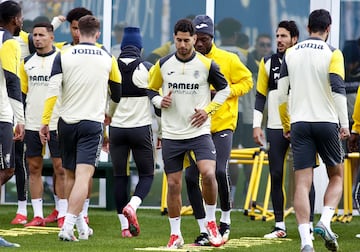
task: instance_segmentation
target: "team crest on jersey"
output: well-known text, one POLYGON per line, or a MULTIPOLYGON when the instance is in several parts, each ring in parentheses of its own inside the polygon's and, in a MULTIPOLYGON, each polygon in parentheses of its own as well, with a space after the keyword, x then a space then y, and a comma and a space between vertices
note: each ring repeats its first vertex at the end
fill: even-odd
POLYGON ((199 78, 200 75, 198 70, 195 70, 194 75, 194 76, 196 79, 199 78))

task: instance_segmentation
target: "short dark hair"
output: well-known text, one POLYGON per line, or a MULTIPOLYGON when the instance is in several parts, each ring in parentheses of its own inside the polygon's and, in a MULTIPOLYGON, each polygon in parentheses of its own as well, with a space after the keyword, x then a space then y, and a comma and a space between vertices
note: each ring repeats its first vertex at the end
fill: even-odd
POLYGON ((79 21, 80 18, 87 15, 93 15, 93 13, 89 10, 83 7, 78 7, 71 10, 70 10, 66 17, 66 20, 70 23, 74 20, 79 21))
POLYGON ((176 36, 177 32, 189 32, 192 37, 195 33, 195 28, 192 22, 192 20, 185 18, 186 19, 182 19, 178 20, 174 27, 174 33, 176 36))
POLYGON ((323 32, 331 25, 332 21, 330 13, 327 10, 323 9, 317 9, 319 10, 314 10, 309 16, 308 23, 308 27, 310 32, 323 32))
POLYGON ((297 26, 295 22, 296 21, 289 20, 291 21, 286 20, 282 20, 278 25, 278 28, 283 28, 290 32, 290 34, 291 38, 295 37, 299 37, 299 31, 297 26))
POLYGON ((45 29, 49 32, 53 32, 54 30, 53 25, 51 23, 47 22, 38 22, 40 23, 36 23, 33 27, 33 29, 38 27, 42 27, 47 28, 45 29))
POLYGON ((22 10, 20 5, 17 2, 10 0, 3 2, 0 5, 0 23, 5 24, 11 23, 10 22, 11 20, 19 14, 20 14, 22 10))
POLYGON ((79 20, 79 25, 78 23, 80 34, 84 35, 88 35, 93 36, 100 30, 100 22, 95 16, 89 15, 88 15, 81 17, 79 20))

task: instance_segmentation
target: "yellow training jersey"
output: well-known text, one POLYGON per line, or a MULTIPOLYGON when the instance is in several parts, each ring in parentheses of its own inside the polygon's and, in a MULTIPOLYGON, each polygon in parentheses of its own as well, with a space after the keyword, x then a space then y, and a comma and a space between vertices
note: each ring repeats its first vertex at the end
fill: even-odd
POLYGON ((228 83, 230 88, 230 96, 226 100, 222 106, 211 116, 211 132, 213 133, 221 131, 226 129, 235 130, 237 124, 238 110, 238 103, 239 97, 247 93, 251 90, 253 86, 252 75, 245 65, 240 61, 239 57, 235 54, 222 49, 217 48, 214 43, 209 53, 205 55, 208 58, 212 59, 219 65, 220 71, 224 76, 228 83))

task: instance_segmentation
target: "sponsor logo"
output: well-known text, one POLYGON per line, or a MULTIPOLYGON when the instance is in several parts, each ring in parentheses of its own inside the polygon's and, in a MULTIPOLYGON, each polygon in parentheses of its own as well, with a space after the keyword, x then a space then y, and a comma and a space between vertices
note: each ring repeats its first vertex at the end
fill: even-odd
POLYGON ((175 73, 175 71, 171 71, 167 73, 167 75, 171 75, 175 73))
POLYGON ((212 154, 216 154, 216 150, 212 150, 211 152, 212 154))
POLYGON ((280 67, 275 67, 273 68, 272 69, 273 73, 274 72, 278 70, 279 68, 280 67))
POLYGON ((50 80, 50 76, 44 75, 31 75, 33 76, 29 76, 30 81, 33 82, 46 82, 50 80))
POLYGON ((221 138, 224 138, 229 135, 226 133, 220 135, 221 138))
POLYGON ((308 43, 302 43, 295 46, 295 50, 306 48, 317 49, 323 50, 324 48, 325 47, 321 44, 318 44, 310 42, 306 42, 308 43))
POLYGON ((73 48, 72 54, 80 54, 97 55, 102 55, 102 50, 98 49, 81 48, 73 48))
POLYGON ((200 29, 208 27, 208 25, 204 23, 202 23, 197 25, 196 24, 196 29, 200 29))

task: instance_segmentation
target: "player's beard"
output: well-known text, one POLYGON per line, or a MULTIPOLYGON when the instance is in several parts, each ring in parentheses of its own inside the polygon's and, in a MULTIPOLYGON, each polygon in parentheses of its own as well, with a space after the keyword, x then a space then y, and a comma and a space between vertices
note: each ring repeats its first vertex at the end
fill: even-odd
POLYGON ((181 55, 183 57, 187 57, 191 55, 192 49, 188 49, 184 47, 185 48, 180 48, 178 51, 179 55, 181 55))

